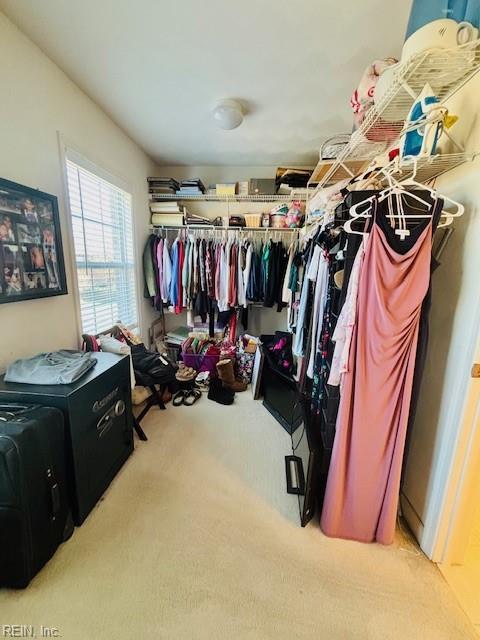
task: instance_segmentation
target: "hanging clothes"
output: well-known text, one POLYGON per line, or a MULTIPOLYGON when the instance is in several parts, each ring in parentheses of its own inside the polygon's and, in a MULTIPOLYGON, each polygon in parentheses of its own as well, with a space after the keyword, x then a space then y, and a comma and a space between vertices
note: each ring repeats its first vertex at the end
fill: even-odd
POLYGON ((249 242, 246 248, 245 259, 245 267, 243 271, 243 284, 244 292, 243 301, 243 305, 246 309, 247 305, 247 294, 252 264, 253 246, 249 242))
POLYGON ((229 278, 228 301, 229 305, 233 307, 237 306, 237 295, 238 281, 237 277, 238 259, 238 247, 237 243, 233 242, 230 247, 229 256, 229 278))
POLYGON ((209 307, 207 291, 207 284, 205 268, 205 240, 197 240, 197 252, 196 257, 197 261, 198 287, 195 295, 194 310, 194 316, 199 316, 203 322, 206 322, 209 307))
POLYGON ((183 299, 183 295, 182 276, 184 260, 184 244, 182 240, 178 240, 178 254, 177 275, 177 301, 175 305, 175 313, 180 314, 183 309, 182 303, 183 299))
POLYGON ((242 307, 246 305, 245 286, 244 273, 246 265, 246 250, 242 242, 238 247, 237 266, 237 297, 238 305, 242 307))
POLYGON ((206 291, 207 284, 206 283, 205 255, 205 240, 198 240, 198 269, 200 277, 199 278, 199 291, 206 291))
POLYGON ((215 271, 216 267, 215 258, 215 247, 213 242, 209 241, 206 246, 206 269, 207 291, 208 297, 211 299, 215 299, 215 271))
POLYGON ((182 306, 187 309, 188 305, 189 296, 188 285, 188 275, 189 259, 190 241, 187 237, 185 244, 185 253, 183 265, 182 270, 182 288, 183 292, 182 299, 182 306))
POLYGON ((220 271, 219 276, 219 296, 217 300, 218 307, 220 312, 224 312, 228 311, 229 307, 228 301, 229 277, 228 255, 229 253, 229 243, 222 243, 220 250, 220 258, 219 267, 220 271))
POLYGON ((262 276, 261 271, 261 254, 262 252, 251 246, 250 269, 249 271, 248 282, 246 293, 246 299, 250 302, 259 302, 261 299, 261 280, 262 276))
POLYGON ((167 240, 165 239, 163 247, 163 280, 161 284, 161 295, 163 303, 166 304, 168 303, 171 281, 171 277, 172 268, 169 250, 167 240))
POLYGON ((265 284, 264 307, 272 307, 277 303, 277 311, 281 311, 285 305, 282 299, 282 295, 283 285, 288 259, 283 243, 279 242, 270 242, 268 247, 264 254, 265 284))
POLYGON ((353 331, 356 321, 358 289, 364 254, 364 244, 362 244, 359 249, 352 267, 351 271, 344 303, 340 313, 332 339, 335 343, 335 348, 332 360, 328 382, 332 386, 342 386, 343 379, 348 370, 349 355, 353 331))
MULTIPOLYGON (((429 339, 429 317, 432 300, 432 276, 434 272, 440 265, 433 255, 431 260, 429 289, 423 303, 420 318, 418 343, 415 364, 415 368, 407 430, 404 457, 404 463, 408 458, 411 436, 414 423, 420 395, 421 384, 426 362, 427 350, 429 339)), ((439 219, 434 217, 433 225, 435 231, 439 219)), ((402 470, 403 475, 405 471, 405 464, 402 470)))
POLYGON ((288 288, 290 292, 290 301, 288 307, 288 316, 287 325, 290 332, 295 333, 297 327, 300 296, 301 285, 303 281, 303 277, 304 269, 300 252, 296 250, 290 272, 288 288))
POLYGON ((313 379, 315 359, 318 349, 322 326, 328 288, 329 268, 329 263, 327 253, 323 248, 316 244, 308 276, 310 280, 315 281, 315 289, 311 321, 311 332, 309 357, 307 369, 307 376, 313 379))
MULTIPOLYGON (((324 396, 326 379, 328 372, 328 347, 332 332, 332 314, 331 316, 334 286, 333 279, 333 272, 329 271, 326 299, 319 342, 315 356, 313 382, 311 392, 311 411, 313 416, 320 416, 321 409, 324 396)), ((324 431, 324 425, 320 431, 324 431)))
POLYGON ((230 290, 231 284, 230 286, 231 264, 231 248, 232 244, 231 240, 228 240, 225 247, 226 271, 226 283, 225 288, 226 286, 225 303, 228 309, 230 305, 230 290))
POLYGON ((163 307, 162 306, 162 302, 160 294, 160 289, 158 275, 159 275, 158 260, 158 248, 160 241, 159 237, 155 237, 155 239, 151 246, 152 254, 152 259, 154 268, 155 286, 155 294, 153 303, 156 310, 161 311, 163 307))
POLYGON ((287 303, 283 301, 283 289, 289 258, 288 252, 282 242, 278 242, 276 252, 276 273, 275 296, 275 302, 277 305, 277 312, 280 312, 287 307, 287 303))
POLYGON ((270 240, 265 243, 262 250, 261 259, 261 300, 265 301, 267 295, 268 287, 269 269, 269 265, 271 245, 271 241, 270 240))
POLYGON ((157 236, 151 235, 148 239, 144 249, 142 259, 143 263, 144 283, 144 298, 154 298, 157 292, 156 283, 156 278, 152 250, 157 236))
POLYGON ((374 201, 373 224, 365 250, 359 284, 357 321, 353 332, 348 364, 337 420, 337 426, 321 520, 321 528, 327 535, 367 542, 391 543, 394 537, 403 454, 411 400, 421 309, 429 287, 433 220, 441 214, 442 202, 436 201, 431 218, 419 223, 404 240, 400 239, 386 218, 387 202, 374 201))
POLYGON ((291 272, 294 256, 296 252, 296 248, 295 243, 291 243, 291 244, 288 250, 288 260, 282 287, 282 302, 287 304, 287 305, 291 303, 291 290, 289 287, 291 272))
POLYGON ((178 238, 173 243, 171 249, 171 277, 168 298, 174 310, 178 303, 178 276, 179 278, 178 269, 179 260, 178 251, 178 238))
POLYGON ((315 280, 318 270, 318 262, 312 267, 312 260, 314 252, 307 250, 305 255, 306 263, 304 270, 304 274, 299 304, 295 337, 292 348, 293 354, 299 357, 303 357, 305 353, 305 335, 308 324, 307 315, 308 302, 310 289, 313 274, 315 280))
POLYGON ((303 256, 300 250, 296 249, 290 270, 288 286, 290 293, 290 301, 288 307, 288 319, 287 323, 289 331, 296 333, 300 301, 301 290, 304 274, 303 256))
POLYGON ((160 237, 157 247, 157 272, 158 290, 158 294, 163 303, 162 287, 163 277, 163 251, 164 239, 160 237))
POLYGON ((340 296, 340 309, 342 308, 347 294, 349 281, 351 273, 358 251, 362 244, 364 237, 356 234, 350 234, 348 237, 345 253, 344 269, 344 273, 343 277, 344 285, 342 288, 340 296))
MULTIPOLYGON (((177 315, 187 310, 187 325, 193 326, 196 315, 204 320, 210 309, 216 306, 221 313, 232 308, 239 308, 243 311, 237 319, 246 327, 248 323, 247 306, 254 301, 270 306, 277 305, 278 310, 284 309, 283 290, 290 285, 293 254, 293 244, 288 254, 282 242, 269 241, 258 248, 248 239, 230 238, 223 243, 214 239, 198 238, 193 233, 184 238, 180 231, 170 247, 167 239, 153 234, 148 239, 143 255, 145 287, 145 294, 160 311, 165 303, 177 315)), ((292 291, 287 288, 290 300, 292 291)))

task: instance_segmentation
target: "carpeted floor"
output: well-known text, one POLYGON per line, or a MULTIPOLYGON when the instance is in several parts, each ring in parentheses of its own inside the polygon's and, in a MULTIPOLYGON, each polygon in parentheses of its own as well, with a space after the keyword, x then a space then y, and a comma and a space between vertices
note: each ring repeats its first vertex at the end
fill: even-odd
POLYGON ((143 639, 217 639, 434 640, 469 640, 477 637, 437 569, 401 534, 392 548, 326 539, 316 524, 300 529, 296 497, 285 494, 284 455, 289 452, 289 437, 248 391, 237 395, 235 407, 221 407, 203 397, 193 408, 169 406, 165 413, 153 409, 144 424, 150 441, 138 444, 135 452, 96 509, 24 592, 0 591, 0 637, 3 624, 54 625, 66 640, 143 639))

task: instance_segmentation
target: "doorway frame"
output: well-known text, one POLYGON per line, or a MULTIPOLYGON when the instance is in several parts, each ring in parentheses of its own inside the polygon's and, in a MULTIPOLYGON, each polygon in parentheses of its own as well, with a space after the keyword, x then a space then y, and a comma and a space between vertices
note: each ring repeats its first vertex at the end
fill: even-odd
POLYGON ((432 561, 441 564, 462 564, 464 559, 473 525, 476 511, 471 505, 480 503, 480 378, 471 378, 471 368, 474 362, 480 362, 480 309, 475 312, 474 328, 466 350, 462 365, 459 369, 462 373, 462 383, 460 387, 465 393, 458 393, 454 403, 450 422, 452 426, 440 450, 441 462, 431 481, 432 490, 420 543, 423 550, 432 561))

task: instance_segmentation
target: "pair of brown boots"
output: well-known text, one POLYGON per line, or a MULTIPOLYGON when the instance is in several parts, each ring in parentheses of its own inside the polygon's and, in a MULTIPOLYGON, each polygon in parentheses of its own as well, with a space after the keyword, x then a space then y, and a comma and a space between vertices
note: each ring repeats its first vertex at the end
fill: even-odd
POLYGON ((235 392, 242 392, 246 390, 247 384, 236 379, 235 377, 233 360, 229 359, 225 359, 218 362, 216 366, 219 378, 221 381, 223 386, 235 392))

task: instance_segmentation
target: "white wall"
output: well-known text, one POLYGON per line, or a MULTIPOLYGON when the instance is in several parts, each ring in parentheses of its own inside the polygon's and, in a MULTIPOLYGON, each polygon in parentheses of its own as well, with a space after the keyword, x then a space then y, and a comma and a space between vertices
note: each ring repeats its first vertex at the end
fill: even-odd
MULTIPOLYGON (((432 544, 432 533, 437 525, 445 493, 448 487, 449 471, 453 458, 463 414, 465 397, 479 329, 480 309, 480 184, 479 180, 480 162, 479 158, 472 163, 465 164, 439 178, 437 184, 439 192, 451 196, 465 205, 465 215, 454 222, 455 230, 441 258, 441 266, 433 275, 433 301, 430 319, 430 339, 417 416, 412 433, 411 449, 407 460, 403 502, 408 518, 428 554, 432 544)), ((448 105, 452 113, 460 115, 459 121, 450 132, 465 144, 467 151, 476 152, 480 151, 480 120, 478 116, 478 97, 480 90, 480 75, 477 75, 453 97, 448 105)))
MULTIPOLYGON (((248 180, 252 178, 275 178, 277 166, 215 166, 211 165, 197 166, 190 166, 181 165, 177 166, 157 166, 155 175, 172 177, 178 180, 192 178, 201 178, 207 188, 210 183, 225 182, 235 182, 248 180)), ((297 165, 290 165, 288 166, 299 168, 305 168, 297 165)))
POLYGON ((127 182, 133 197, 133 209, 138 265, 138 289, 143 332, 150 321, 150 313, 143 299, 141 264, 141 250, 146 237, 149 217, 147 204, 146 176, 154 171, 153 163, 135 143, 45 55, 0 12, 0 73, 2 88, 0 103, 1 140, 0 149, 0 176, 58 196, 69 293, 63 296, 0 305, 0 372, 14 358, 27 356, 43 350, 78 347, 78 335, 71 267, 71 249, 68 237, 62 172, 57 135, 58 131, 87 158, 127 182))

